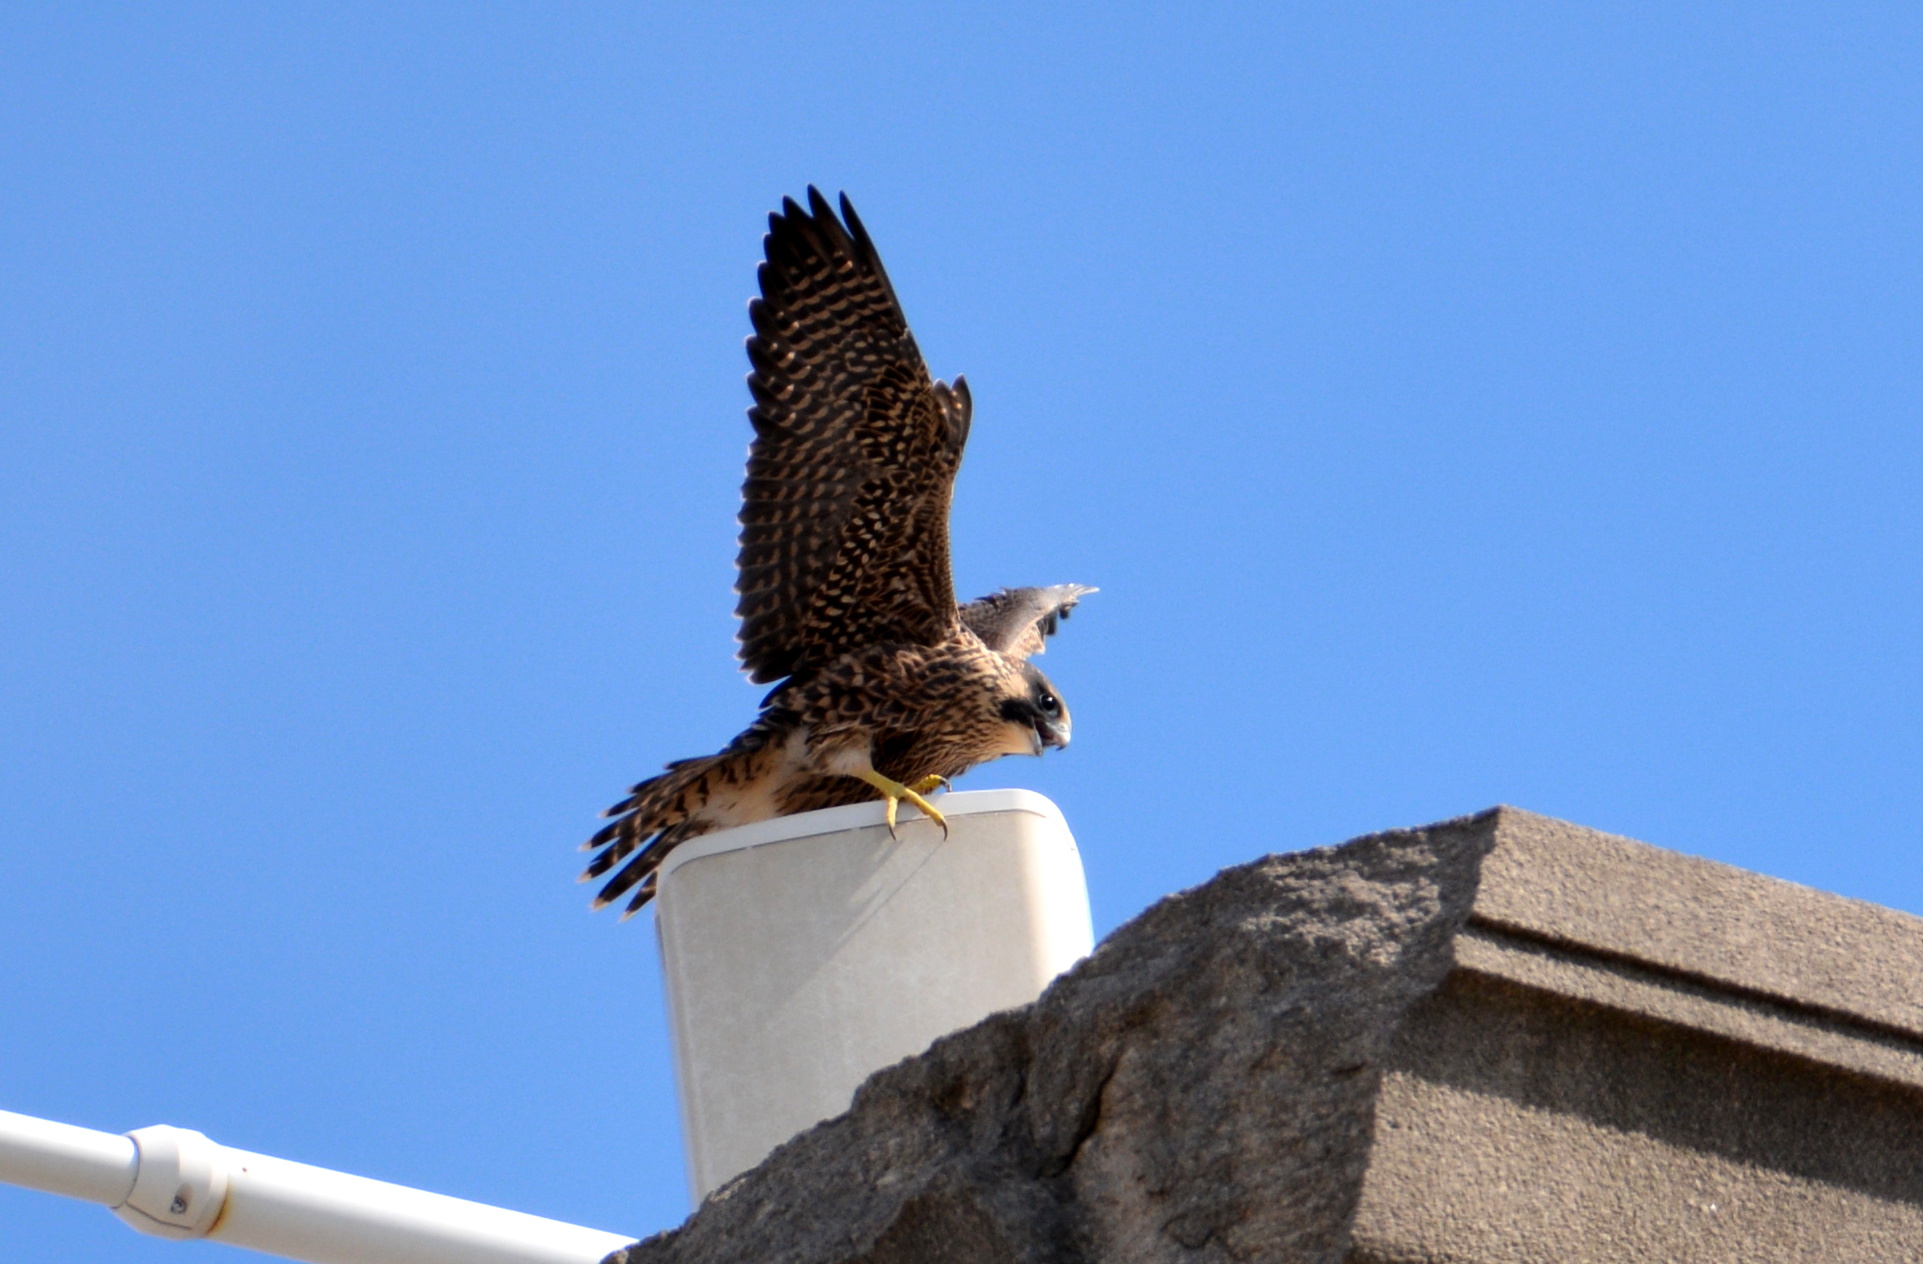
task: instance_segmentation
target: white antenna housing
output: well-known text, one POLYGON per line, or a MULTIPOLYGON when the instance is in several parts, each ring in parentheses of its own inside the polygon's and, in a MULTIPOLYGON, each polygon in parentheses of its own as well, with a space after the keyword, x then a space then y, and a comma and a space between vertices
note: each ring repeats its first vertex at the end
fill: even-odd
POLYGON ((666 980, 690 1181, 697 1201, 802 1130, 842 1112, 867 1076, 996 1011, 1032 1002, 1053 978, 1093 949, 1091 917, 1080 855, 1059 809, 1043 796, 1019 789, 949 793, 936 800, 951 833, 905 807, 891 839, 879 801, 782 817, 699 837, 674 848, 661 867, 656 923, 666 980))

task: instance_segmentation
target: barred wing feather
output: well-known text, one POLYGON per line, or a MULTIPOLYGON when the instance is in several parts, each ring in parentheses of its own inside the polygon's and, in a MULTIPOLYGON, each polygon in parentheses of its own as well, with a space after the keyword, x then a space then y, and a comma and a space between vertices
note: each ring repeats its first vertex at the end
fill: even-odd
POLYGON ((951 387, 931 379, 872 243, 844 194, 841 219, 813 187, 806 211, 790 199, 771 217, 759 279, 762 294, 749 308, 755 332, 748 344, 754 432, 743 495, 737 589, 742 661, 755 682, 802 675, 849 650, 886 641, 934 645, 954 632, 957 617, 948 550, 948 509, 969 425, 970 403, 964 380, 951 387))

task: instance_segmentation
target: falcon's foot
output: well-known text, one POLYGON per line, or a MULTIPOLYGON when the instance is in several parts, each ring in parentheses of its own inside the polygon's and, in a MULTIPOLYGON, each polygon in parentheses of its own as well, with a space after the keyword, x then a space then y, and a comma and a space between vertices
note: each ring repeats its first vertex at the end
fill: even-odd
POLYGON ((941 826, 945 840, 949 831, 944 815, 924 797, 925 792, 946 783, 946 778, 934 777, 923 778, 912 788, 870 769, 852 774, 880 791, 886 803, 886 822, 892 836, 898 839, 896 824, 898 805, 904 800, 921 810, 928 818, 941 826))

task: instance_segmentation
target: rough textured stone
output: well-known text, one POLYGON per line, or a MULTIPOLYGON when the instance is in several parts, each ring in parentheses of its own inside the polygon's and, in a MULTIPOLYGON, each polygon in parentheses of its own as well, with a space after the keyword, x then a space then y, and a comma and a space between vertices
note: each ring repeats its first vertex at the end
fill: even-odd
POLYGON ((1033 1005, 994 1016, 869 1079, 846 1114, 808 1131, 711 1196, 685 1225, 610 1256, 618 1264, 831 1264, 1000 1264, 1247 1260, 1332 1263, 1343 1258, 1368 1159, 1382 1062, 1405 1012, 1440 983, 1450 966, 1452 938, 1468 914, 1496 817, 1487 813, 1426 828, 1373 835, 1335 848, 1264 858, 1161 902, 1118 931, 1033 1005))

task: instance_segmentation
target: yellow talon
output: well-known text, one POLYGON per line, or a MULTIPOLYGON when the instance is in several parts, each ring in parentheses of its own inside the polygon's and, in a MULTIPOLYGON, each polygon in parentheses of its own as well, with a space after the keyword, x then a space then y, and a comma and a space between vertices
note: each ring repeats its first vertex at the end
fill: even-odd
MULTIPOLYGON (((898 804, 904 800, 921 810, 928 818, 941 826, 944 839, 948 837, 949 830, 944 816, 923 796, 923 790, 934 788, 926 777, 917 783, 917 788, 910 788, 871 769, 854 774, 881 792, 886 802, 885 819, 891 835, 898 839, 896 824, 898 804)), ((937 783, 946 779, 936 778, 937 783)))
POLYGON ((918 794, 925 795, 935 788, 948 788, 950 783, 947 778, 937 774, 929 774, 913 784, 910 788, 918 794))

